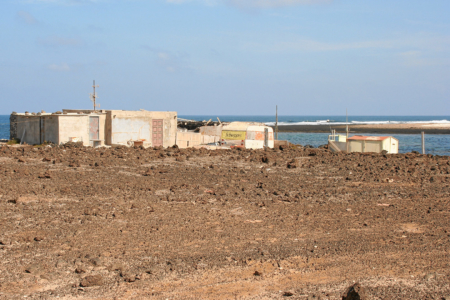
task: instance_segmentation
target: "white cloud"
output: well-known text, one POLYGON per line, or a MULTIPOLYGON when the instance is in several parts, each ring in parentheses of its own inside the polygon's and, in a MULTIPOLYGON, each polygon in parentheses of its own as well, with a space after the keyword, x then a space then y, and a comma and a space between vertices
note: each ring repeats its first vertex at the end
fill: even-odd
POLYGON ((333 0, 225 0, 225 3, 236 7, 243 8, 268 8, 283 7, 299 5, 308 5, 321 4, 325 4, 333 2, 333 0))
POLYGON ((81 39, 75 38, 68 38, 57 36, 53 36, 43 39, 38 39, 38 44, 45 46, 55 47, 62 46, 70 46, 74 47, 75 46, 79 46, 83 45, 83 41, 81 39))
POLYGON ((86 4, 99 2, 103 2, 106 0, 22 0, 22 2, 27 3, 45 3, 49 4, 68 5, 73 5, 86 4))
POLYGON ((61 64, 54 64, 48 65, 47 69, 58 72, 67 72, 71 70, 71 69, 67 63, 63 63, 61 64))
POLYGON ((378 40, 372 40, 349 42, 325 42, 304 38, 289 39, 288 41, 283 40, 275 41, 269 44, 267 43, 247 43, 242 47, 247 50, 266 52, 314 52, 339 51, 369 49, 394 49, 402 51, 410 51, 407 49, 418 49, 424 51, 441 52, 450 50, 450 36, 437 36, 415 35, 417 36, 404 37, 392 39, 378 40))
POLYGON ((225 4, 242 9, 251 9, 258 8, 260 9, 293 6, 298 5, 304 5, 325 4, 333 2, 333 0, 166 0, 166 2, 178 4, 190 2, 197 2, 209 5, 225 4))
POLYGON ((158 66, 166 71, 171 73, 179 71, 186 68, 186 60, 188 56, 186 53, 173 53, 166 50, 153 48, 148 46, 142 46, 142 48, 146 50, 151 52, 155 57, 157 61, 155 61, 158 66))
POLYGON ((439 66, 447 66, 450 64, 450 60, 447 58, 438 58, 434 56, 431 58, 426 56, 422 51, 412 50, 410 51, 406 51, 399 54, 399 56, 402 60, 404 65, 410 67, 416 67, 439 66))
POLYGON ((29 13, 25 11, 19 11, 17 14, 18 19, 28 24, 37 24, 38 22, 34 16, 33 16, 29 13))

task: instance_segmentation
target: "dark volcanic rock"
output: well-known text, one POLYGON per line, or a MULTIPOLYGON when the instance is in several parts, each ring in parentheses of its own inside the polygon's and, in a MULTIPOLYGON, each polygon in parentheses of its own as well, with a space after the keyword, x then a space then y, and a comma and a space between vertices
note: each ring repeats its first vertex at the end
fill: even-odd
POLYGON ((87 276, 81 281, 80 286, 82 287, 86 287, 99 286, 103 285, 103 279, 101 275, 94 275, 90 276, 87 276))
POLYGON ((348 288, 342 297, 342 300, 364 300, 368 299, 366 295, 366 293, 363 287, 358 283, 356 283, 348 288))

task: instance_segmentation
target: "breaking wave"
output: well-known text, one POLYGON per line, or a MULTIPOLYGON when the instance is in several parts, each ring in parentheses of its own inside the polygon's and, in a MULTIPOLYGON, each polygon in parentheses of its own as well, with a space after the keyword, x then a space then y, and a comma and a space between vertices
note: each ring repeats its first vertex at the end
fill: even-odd
MULTIPOLYGON (((290 122, 278 122, 278 126, 289 125, 348 125, 367 125, 390 124, 418 124, 422 123, 431 124, 450 124, 450 120, 442 120, 420 121, 352 121, 347 123, 345 122, 338 122, 330 120, 318 120, 314 121, 290 122)), ((267 122, 266 125, 270 126, 274 126, 276 122, 267 122)))

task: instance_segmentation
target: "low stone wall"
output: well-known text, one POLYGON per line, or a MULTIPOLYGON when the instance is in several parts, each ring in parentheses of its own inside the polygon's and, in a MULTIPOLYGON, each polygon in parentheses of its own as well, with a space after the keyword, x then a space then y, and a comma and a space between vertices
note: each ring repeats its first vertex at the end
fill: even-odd
POLYGON ((219 137, 206 135, 203 135, 199 133, 193 132, 177 132, 177 136, 176 143, 179 148, 186 148, 212 143, 219 141, 219 137))

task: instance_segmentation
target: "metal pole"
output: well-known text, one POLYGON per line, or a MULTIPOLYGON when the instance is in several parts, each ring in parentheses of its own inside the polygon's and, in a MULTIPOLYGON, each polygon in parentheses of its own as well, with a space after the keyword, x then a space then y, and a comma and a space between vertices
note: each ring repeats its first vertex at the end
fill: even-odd
POLYGON ((275 140, 278 140, 278 109, 276 105, 276 117, 275 132, 276 132, 275 136, 275 140))
POLYGON ((421 134, 422 150, 422 154, 425 154, 425 142, 424 131, 422 131, 421 134))
POLYGON ((96 100, 95 85, 95 80, 93 80, 93 102, 94 106, 93 109, 95 113, 96 107, 96 100))
POLYGON ((268 128, 265 128, 264 141, 264 147, 267 148, 269 147, 269 142, 268 144, 269 138, 269 132, 268 128))

